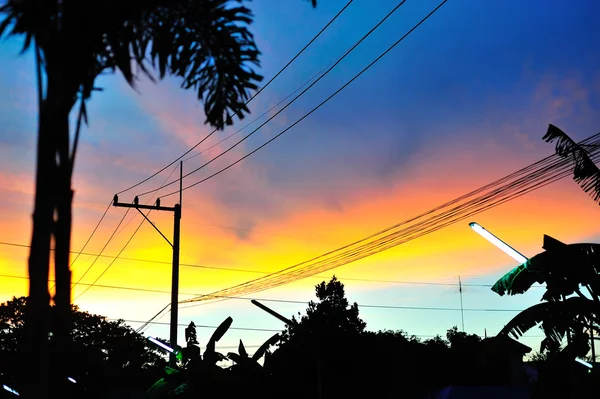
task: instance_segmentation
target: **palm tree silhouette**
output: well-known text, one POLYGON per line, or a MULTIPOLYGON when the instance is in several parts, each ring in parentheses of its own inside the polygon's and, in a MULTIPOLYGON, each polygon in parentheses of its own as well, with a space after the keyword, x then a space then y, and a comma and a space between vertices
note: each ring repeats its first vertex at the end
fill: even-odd
MULTIPOLYGON (((56 281, 55 301, 61 318, 55 335, 60 347, 68 345, 71 276, 69 269, 72 201, 73 193, 71 183, 81 124, 87 122, 86 103, 97 89, 95 82, 99 74, 119 72, 133 88, 140 74, 155 80, 154 72, 161 78, 170 75, 180 79, 182 88, 195 90, 204 107, 207 123, 219 129, 230 123, 232 115, 240 117, 249 112, 245 104, 251 90, 256 89, 261 77, 252 69, 258 66, 259 51, 248 28, 254 15, 238 1, 222 0, 148 0, 142 1, 120 0, 7 0, 0 8, 0 35, 24 36, 23 52, 34 46, 38 69, 39 115, 35 199, 29 268, 30 282, 29 325, 33 357, 32 364, 39 366, 39 373, 32 378, 33 396, 40 398, 48 397, 48 359, 47 346, 49 297, 48 282, 51 237, 55 242, 54 258, 56 281), (78 104, 78 115, 72 144, 70 140, 69 115, 78 104)), ((60 375, 64 359, 59 357, 53 368, 60 375)), ((51 380, 63 381, 63 376, 51 380)))

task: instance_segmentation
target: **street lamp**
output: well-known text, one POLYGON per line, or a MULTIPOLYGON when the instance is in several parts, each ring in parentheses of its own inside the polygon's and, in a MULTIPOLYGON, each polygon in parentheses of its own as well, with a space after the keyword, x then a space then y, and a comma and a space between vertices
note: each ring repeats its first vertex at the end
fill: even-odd
POLYGON ((522 264, 528 261, 528 258, 523 255, 500 239, 477 223, 472 221, 469 225, 473 230, 497 247, 521 264, 522 264))

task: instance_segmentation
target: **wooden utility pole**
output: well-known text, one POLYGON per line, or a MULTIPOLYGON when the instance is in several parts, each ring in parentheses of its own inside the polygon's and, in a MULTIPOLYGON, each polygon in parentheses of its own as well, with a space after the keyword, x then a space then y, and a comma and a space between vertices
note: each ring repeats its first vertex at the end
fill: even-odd
MULTIPOLYGON (((113 199, 113 206, 118 207, 135 208, 167 242, 172 248, 172 284, 171 297, 170 340, 170 345, 173 349, 177 348, 178 309, 179 268, 180 240, 181 205, 182 203, 182 181, 183 177, 182 162, 180 163, 179 203, 171 207, 160 206, 160 199, 159 197, 154 205, 143 205, 138 203, 138 197, 135 198, 133 203, 119 203, 117 194, 113 199), (140 209, 164 211, 170 211, 174 213, 174 220, 173 243, 169 240, 147 216, 140 209)), ((176 364, 176 355, 174 351, 169 358, 169 366, 173 368, 176 364)))

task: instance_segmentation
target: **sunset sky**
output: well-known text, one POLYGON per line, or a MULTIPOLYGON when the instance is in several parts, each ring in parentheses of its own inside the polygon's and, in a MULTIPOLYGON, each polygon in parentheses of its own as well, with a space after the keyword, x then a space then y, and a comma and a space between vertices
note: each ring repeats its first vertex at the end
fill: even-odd
MULTIPOLYGON (((552 154, 555 148, 541 140, 551 122, 579 141, 600 131, 600 27, 592 16, 600 13, 600 3, 589 1, 498 1, 452 0, 355 82, 311 116, 259 152, 212 179, 183 193, 181 261, 181 300, 235 285, 319 255, 427 210, 552 154)), ((541 289, 516 297, 499 297, 488 287, 517 263, 470 230, 466 221, 322 275, 249 296, 255 298, 306 301, 314 299, 314 285, 335 275, 345 284, 349 300, 364 305, 382 305, 408 308, 359 308, 369 330, 401 329, 426 339, 461 323, 458 275, 463 282, 464 326, 468 333, 495 335, 519 310, 540 301, 541 289)), ((142 79, 134 92, 118 74, 99 79, 103 92, 96 93, 88 105, 90 126, 84 130, 76 163, 73 250, 80 250, 115 193, 134 184, 171 162, 211 131, 194 93, 181 91, 178 81, 169 78, 157 84, 142 79)), ((37 111, 33 54, 18 55, 22 42, 11 38, 0 43, 0 243, 0 274, 16 277, 0 277, 0 301, 27 294, 27 248, 4 244, 29 245, 33 202, 37 111)), ((600 241, 599 207, 569 178, 481 214, 474 219, 529 257, 541 251, 543 233, 568 243, 600 241)), ((250 104, 251 115, 210 138, 184 162, 184 171, 191 171, 236 142, 249 128, 206 152, 198 154, 243 127, 305 83, 353 44, 397 4, 396 0, 355 1, 303 55, 250 104)), ((378 30, 316 86, 260 131, 222 158, 183 181, 186 186, 230 164, 283 130, 355 75, 438 4, 431 0, 409 0, 378 30)), ((320 0, 316 10, 303 0, 256 0, 248 4, 256 14, 252 29, 262 53, 260 72, 268 81, 346 4, 347 0, 320 0)), ((171 247, 145 221, 124 252, 96 284, 169 292, 171 247)), ((215 326, 231 315, 234 327, 220 343, 225 353, 241 338, 247 346, 259 345, 284 325, 244 299, 203 303, 180 310, 180 323, 215 326)), ((136 328, 170 301, 170 294, 94 286, 76 301, 81 308, 113 318, 123 318, 136 328)), ((85 252, 99 253, 126 210, 112 207, 85 252)), ((115 257, 143 219, 133 209, 103 254, 115 257)), ((172 167, 149 182, 120 196, 124 202, 179 175, 172 167)), ((172 237, 172 214, 153 212, 150 217, 168 237, 172 237)), ((288 317, 306 309, 306 304, 263 302, 288 317)), ((92 283, 113 259, 101 256, 81 282, 92 283)), ((76 282, 96 257, 82 254, 72 268, 76 282)), ((532 329, 522 341, 537 350, 542 331, 532 329)), ((168 325, 154 324, 145 333, 168 338, 168 325)), ((214 329, 198 328, 202 346, 214 329)), ((177 199, 169 196, 161 202, 171 207, 177 199)), ((75 286, 74 298, 87 287, 75 286)))

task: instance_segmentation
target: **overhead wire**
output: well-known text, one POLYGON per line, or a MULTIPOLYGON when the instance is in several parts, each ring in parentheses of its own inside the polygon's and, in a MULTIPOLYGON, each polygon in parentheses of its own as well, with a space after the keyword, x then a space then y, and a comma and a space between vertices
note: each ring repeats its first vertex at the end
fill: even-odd
MULTIPOLYGON (((144 223, 144 219, 142 219, 131 236, 126 242, 120 250, 116 256, 96 278, 93 282, 86 287, 84 291, 77 296, 74 300, 75 301, 88 292, 90 288, 94 286, 105 274, 114 264, 121 254, 127 247, 139 230, 144 223)), ((147 216, 151 211, 150 209, 145 216, 147 216)))
MULTIPOLYGON (((345 281, 376 282, 379 283, 413 285, 448 286, 452 286, 459 287, 458 283, 442 282, 410 281, 374 279, 373 279, 338 276, 338 280, 345 281)), ((271 271, 250 269, 244 269, 218 266, 214 266, 184 263, 180 263, 179 266, 184 267, 224 271, 263 274, 271 274, 271 271)), ((164 261, 149 259, 126 257, 120 256, 118 260, 125 261, 139 262, 164 265, 172 266, 172 261, 164 261)), ((116 259, 117 257, 113 255, 108 255, 93 253, 81 252, 85 256, 99 256, 102 258, 116 259)), ((30 248, 30 245, 5 242, 0 241, 0 245, 10 246, 22 248, 30 248)), ((492 287, 492 284, 462 283, 463 287, 492 287)), ((316 279, 329 279, 331 276, 320 275, 310 276, 316 279)), ((542 286, 535 285, 536 288, 541 288, 542 286)), ((79 285, 88 285, 80 282, 79 285)), ((71 253, 77 253, 77 251, 71 251, 71 253)), ((106 286, 96 286, 107 288, 106 286)))
MULTIPOLYGON (((120 234, 121 232, 125 230, 128 225, 136 218, 139 217, 139 214, 136 214, 130 218, 128 222, 122 227, 120 231, 118 231, 116 235, 120 234)), ((179 167, 179 165, 175 165, 175 166, 164 180, 161 186, 165 184, 179 167)), ((158 193, 158 191, 152 195, 148 201, 146 201, 146 205, 148 205, 152 202, 154 198, 158 193)))
POLYGON ((291 97, 297 93, 321 75, 334 63, 340 58, 341 58, 343 54, 332 61, 309 79, 295 90, 282 99, 277 103, 265 111, 260 115, 233 133, 227 136, 218 142, 207 148, 197 152, 195 154, 183 159, 184 162, 200 155, 218 146, 232 137, 238 134, 264 117, 274 110, 291 97))
POLYGON ((98 254, 93 261, 88 267, 85 272, 81 275, 77 281, 71 288, 75 288, 87 274, 93 267, 106 248, 109 244, 119 228, 125 219, 129 211, 129 209, 127 209, 127 210, 119 222, 98 254))
MULTIPOLYGON (((184 178, 196 173, 232 150, 242 143, 279 115, 300 98, 326 76, 389 18, 407 1, 402 0, 382 19, 338 58, 328 69, 284 106, 255 129, 231 146, 206 162, 199 167, 185 174, 184 178)), ((413 31, 428 18, 432 15, 433 11, 386 51, 343 86, 314 108, 287 128, 248 154, 210 176, 198 182, 183 188, 184 191, 214 177, 235 165, 264 147, 305 119, 340 92, 362 74, 413 31)), ((140 197, 155 192, 159 188, 146 191, 137 195, 140 197)), ((179 192, 178 190, 161 196, 164 198, 171 196, 179 192)), ((444 0, 433 12, 437 11, 447 0, 444 0)), ((177 180, 167 183, 165 187, 175 184, 177 180)))
POLYGON ((116 193, 118 195, 131 190, 150 180, 186 156, 221 128, 232 121, 233 115, 238 115, 243 108, 249 105, 251 101, 259 95, 263 91, 279 76, 303 53, 309 48, 311 44, 315 42, 333 23, 350 5, 354 0, 350 0, 314 37, 289 61, 264 85, 245 102, 243 107, 235 111, 232 115, 227 117, 226 121, 215 129, 201 140, 180 156, 164 167, 150 176, 135 184, 127 188, 116 193))
MULTIPOLYGON (((70 262, 69 268, 72 269, 74 265, 77 261, 95 234, 99 227, 103 221, 110 208, 111 204, 110 202, 107 207, 103 213, 101 217, 94 228, 91 233, 88 237, 80 251, 77 254, 75 258, 72 262, 70 262)), ((55 288, 56 284, 55 284, 50 288, 50 292, 55 288)), ((73 252, 71 251, 71 253, 75 253, 73 252)))
MULTIPOLYGON (((382 304, 364 304, 358 303, 358 307, 365 308, 396 309, 415 310, 455 311, 460 311, 460 308, 417 306, 388 305, 382 304)), ((247 301, 254 300, 265 302, 308 305, 310 301, 306 300, 293 300, 272 298, 250 297, 224 296, 219 296, 218 298, 247 301)), ((158 293, 169 294, 172 292, 167 290, 149 289, 133 287, 110 285, 104 285, 94 284, 95 287, 113 289, 135 291, 153 293, 158 293)), ((479 311, 488 312, 518 312, 523 310, 515 309, 493 308, 465 308, 462 310, 475 312, 479 311)), ((28 276, 22 276, 6 274, 0 274, 0 277, 29 280, 28 276)), ((180 295, 197 296, 197 293, 193 293, 179 292, 180 295)), ((92 283, 81 283, 79 285, 92 286, 92 283)), ((180 306, 179 309, 185 309, 193 306, 180 306)), ((437 284, 435 283, 421 282, 420 284, 437 284)), ((488 287, 491 285, 474 285, 488 287)), ((169 306, 165 306, 164 311, 169 306)))
MULTIPOLYGON (((99 280, 114 264, 132 240, 139 230, 143 224, 145 217, 140 222, 137 227, 132 234, 125 244, 118 253, 109 264, 95 280, 92 284, 88 285, 84 291, 75 298, 75 301, 88 292, 90 288, 96 284, 99 280)), ((81 280, 94 265, 106 247, 118 232, 119 226, 121 225, 127 214, 131 208, 127 208, 127 209, 123 217, 104 246, 102 250, 89 267, 84 274, 78 281, 78 284, 81 280)), ((163 182, 163 186, 166 182, 178 167, 178 164, 171 172, 163 182)), ((148 205, 153 199, 158 192, 158 191, 150 197, 146 204, 148 205)), ((151 209, 146 213, 146 219, 152 210, 151 209)), ((134 219, 132 218, 129 222, 130 222, 134 219)))
MULTIPOLYGON (((198 298, 184 301, 181 303, 200 301, 226 296, 242 295, 260 291, 284 284, 340 266, 366 257, 431 233, 463 219, 472 216, 533 191, 568 176, 572 171, 572 161, 555 155, 546 158, 463 196, 459 197, 464 203, 457 205, 458 199, 454 200, 362 239, 311 259, 291 266, 268 275, 198 298), (400 230, 390 233, 390 231, 411 223, 413 224, 400 230), (429 215, 445 208, 451 208, 433 216, 429 215), (386 234, 373 241, 368 240, 386 234), (488 193, 484 192, 483 188, 487 188, 488 193), (465 202, 468 197, 475 197, 465 202)), ((586 139, 583 143, 592 145, 591 156, 594 161, 600 158, 598 147, 600 142, 598 134, 586 139)))
MULTIPOLYGON (((346 10, 353 1, 354 0, 350 0, 303 48, 281 69, 263 86, 255 93, 248 100, 244 105, 245 107, 264 90, 300 56, 322 33, 326 31, 329 26, 346 10)), ((219 129, 217 128, 182 155, 149 177, 134 185, 124 190, 119 191, 117 194, 121 194, 134 188, 142 184, 161 173, 169 167, 177 162, 190 152, 200 145, 219 129)), ((81 251, 83 251, 102 222, 111 205, 110 202, 103 215, 81 251)), ((87 274, 96 261, 95 259, 94 261, 83 275, 87 274)), ((225 123, 230 121, 232 117, 229 117, 225 123)), ((71 265, 72 266, 79 256, 79 253, 75 260, 71 265)), ((130 219, 127 225, 134 219, 130 219)), ((239 110, 234 113, 234 114, 238 114, 239 110)), ((81 278, 77 281, 80 282, 81 278)), ((114 233, 111 238, 115 235, 114 233)), ((121 221, 119 225, 123 222, 121 221)))

